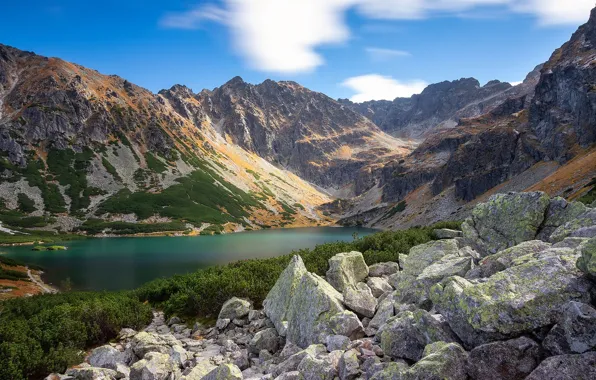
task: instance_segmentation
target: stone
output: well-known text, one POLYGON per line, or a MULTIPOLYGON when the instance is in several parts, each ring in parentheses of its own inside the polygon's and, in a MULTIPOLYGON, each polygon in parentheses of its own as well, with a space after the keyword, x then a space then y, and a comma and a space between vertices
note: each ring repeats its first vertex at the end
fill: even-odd
POLYGON ((369 277, 377 277, 388 276, 397 272, 400 270, 398 263, 394 262, 387 262, 385 263, 380 263, 374 264, 369 267, 369 277))
POLYGON ((172 374, 179 371, 177 365, 171 361, 169 355, 156 352, 150 352, 145 355, 143 359, 133 364, 130 369, 130 380, 168 380, 172 374))
POLYGON ((370 372, 372 372, 372 376, 368 377, 371 380, 401 380, 409 368, 408 364, 403 361, 395 361, 397 362, 382 363, 370 372))
POLYGON ((337 370, 334 366, 331 359, 327 356, 328 357, 319 357, 307 356, 299 363, 298 370, 304 380, 333 380, 337 375, 337 370))
MULTIPOLYGON (((330 329, 330 334, 343 335, 353 340, 364 337, 364 329, 360 320, 353 312, 347 310, 333 315, 329 320, 328 325, 330 329)), ((325 333, 320 336, 320 341, 325 343, 326 338, 329 334, 325 333)))
POLYGON ((269 292, 263 303, 265 313, 273 323, 279 334, 285 337, 285 332, 287 328, 287 313, 296 289, 302 278, 307 272, 303 262, 300 256, 294 255, 289 264, 284 270, 276 282, 274 286, 269 292))
POLYGON ((324 345, 320 344, 316 344, 310 346, 305 349, 298 352, 290 356, 285 360, 279 364, 273 369, 272 374, 275 377, 279 376, 284 373, 287 373, 292 371, 296 371, 299 365, 303 359, 307 356, 316 357, 327 352, 327 350, 324 345))
POLYGON ((179 317, 175 316, 173 316, 168 320, 167 325, 170 326, 177 324, 181 324, 184 322, 179 317))
POLYGON ((360 365, 358 355, 358 350, 352 349, 345 352, 341 357, 339 361, 339 378, 342 380, 352 380, 356 378, 360 373, 360 365))
POLYGON ((512 380, 523 379, 527 376, 538 366, 542 359, 543 353, 541 347, 533 340, 525 337, 521 337, 516 339, 504 341, 499 341, 479 346, 470 351, 467 363, 467 368, 469 376, 474 380, 484 380, 488 379, 501 380, 512 380))
POLYGON ((453 239, 458 238, 463 236, 463 235, 462 231, 461 231, 450 229, 442 228, 444 229, 437 229, 433 230, 433 233, 437 239, 453 239))
POLYGON ((592 379, 596 378, 596 352, 588 352, 583 354, 567 355, 563 355, 550 357, 544 360, 525 380, 535 380, 586 379, 592 379))
POLYGON ((87 360, 92 367, 106 368, 116 370, 116 363, 125 363, 124 356, 120 351, 109 345, 104 345, 93 350, 90 354, 87 360))
POLYGON ((329 269, 326 274, 327 281, 336 289, 340 292, 345 291, 347 287, 354 286, 367 278, 369 274, 369 270, 364 260, 362 253, 354 251, 337 254, 330 259, 329 260, 329 269))
POLYGON ((596 209, 590 209, 585 212, 574 219, 557 228, 551 235, 549 240, 554 243, 559 242, 568 237, 585 237, 589 238, 596 237, 596 209))
POLYGON ((231 320, 227 318, 223 318, 221 319, 217 319, 216 324, 216 328, 220 330, 224 330, 231 322, 231 320))
POLYGON ((124 364, 120 363, 116 363, 115 367, 116 375, 116 379, 128 379, 130 376, 130 368, 124 364))
POLYGON ((169 354, 170 348, 163 339, 162 337, 153 333, 141 332, 132 338, 131 343, 133 351, 137 357, 142 358, 149 352, 156 352, 164 354, 169 354))
POLYGON ((300 372, 296 370, 297 371, 292 371, 283 373, 274 379, 276 380, 303 380, 300 372))
POLYGON ((185 377, 185 380, 200 380, 204 379, 206 375, 216 368, 216 366, 212 364, 210 360, 202 360, 197 363, 185 377))
POLYGON ((171 347, 169 355, 170 355, 170 360, 171 360, 177 365, 181 368, 185 365, 184 364, 189 358, 188 352, 182 347, 178 345, 175 345, 171 347))
POLYGON ((434 318, 430 313, 420 309, 415 311, 404 311, 392 318, 382 327, 377 336, 380 334, 381 347, 384 353, 396 359, 405 359, 417 361, 422 358, 425 347, 429 344, 435 342, 442 341, 451 342, 456 340, 453 334, 445 329, 443 325, 434 318))
POLYGON ((377 301, 368 285, 359 282, 355 287, 348 286, 344 292, 344 303, 347 308, 362 316, 371 318, 374 316, 377 305, 377 301))
POLYGON ((561 313, 558 317, 558 324, 553 327, 545 339, 543 344, 548 351, 554 354, 567 354, 582 353, 596 349, 596 309, 587 304, 571 301, 564 306, 561 313))
POLYGON ((423 353, 423 358, 403 373, 403 380, 410 380, 419 379, 430 380, 458 380, 467 378, 465 366, 467 359, 467 354, 463 348, 456 343, 436 342, 426 346, 423 353))
POLYGON ((577 268, 590 276, 594 279, 596 279, 596 238, 593 238, 581 245, 581 255, 577 261, 577 268))
POLYGON ((550 241, 551 234, 558 228, 563 225, 576 219, 588 210, 587 206, 580 202, 569 202, 563 198, 559 197, 551 199, 545 215, 545 219, 542 224, 538 234, 537 234, 536 239, 546 241, 550 241))
POLYGON ((257 332, 251 340, 249 344, 249 348, 250 352, 257 354, 262 350, 266 350, 271 353, 276 353, 279 348, 279 337, 276 328, 269 328, 264 330, 257 332))
POLYGON ((229 319, 231 320, 236 319, 240 319, 247 316, 251 308, 251 305, 249 301, 235 297, 233 297, 224 303, 222 307, 218 316, 218 319, 229 319))
POLYGON ((386 279, 379 277, 369 277, 366 283, 370 289, 372 293, 375 298, 379 298, 383 293, 389 292, 393 290, 393 288, 386 279))
POLYGON ((331 335, 327 337, 326 341, 326 345, 327 349, 329 352, 337 350, 346 350, 350 344, 351 340, 347 337, 342 335, 331 335))
POLYGON ((205 376, 203 380, 242 380, 243 378, 241 370, 237 366, 233 364, 222 364, 214 369, 205 376))
POLYGON ((66 375, 69 376, 75 380, 117 380, 117 372, 114 370, 105 368, 89 367, 81 367, 79 368, 72 368, 66 371, 66 375))
POLYGON ((443 257, 448 255, 457 256, 459 255, 459 250, 457 241, 453 238, 448 240, 444 240, 432 241, 421 245, 415 246, 411 248, 408 255, 404 257, 400 261, 403 268, 403 274, 418 276, 429 266, 438 261, 443 257))
POLYGON ((505 339, 518 336, 522 333, 554 324, 560 309, 569 301, 589 302, 593 286, 591 282, 582 276, 580 271, 575 267, 577 256, 572 249, 551 248, 539 253, 526 255, 515 259, 512 267, 497 273, 482 282, 471 282, 463 278, 456 276, 450 278, 432 288, 431 298, 436 308, 447 320, 451 328, 464 343, 466 347, 471 348, 495 340, 505 339))
POLYGON ((122 329, 121 329, 118 335, 118 339, 121 340, 126 340, 131 338, 138 333, 134 329, 128 328, 124 328, 122 329))
POLYGON ((310 273, 306 273, 302 278, 296 289, 288 310, 288 326, 286 334, 286 338, 293 343, 303 348, 315 343, 323 343, 322 338, 334 334, 330 321, 332 316, 345 310, 343 304, 343 296, 328 283, 317 275, 310 273))
POLYGON ((375 315, 369 323, 368 326, 370 328, 377 329, 387 322, 386 321, 394 315, 394 301, 393 296, 389 296, 384 299, 380 301, 375 315))
POLYGON ((544 220, 546 211, 550 203, 550 199, 547 194, 540 192, 530 192, 526 193, 518 193, 498 194, 491 196, 487 202, 479 204, 474 208, 470 217, 466 219, 462 225, 463 234, 465 241, 474 247, 484 257, 502 250, 519 244, 523 242, 535 239, 544 220))

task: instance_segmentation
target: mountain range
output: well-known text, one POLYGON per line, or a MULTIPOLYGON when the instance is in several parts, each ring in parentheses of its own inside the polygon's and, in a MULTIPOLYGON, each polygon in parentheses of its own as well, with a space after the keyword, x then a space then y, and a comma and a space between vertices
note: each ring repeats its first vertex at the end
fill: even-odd
POLYGON ((536 190, 575 199, 593 190, 596 174, 596 12, 547 62, 536 67, 519 86, 494 80, 482 86, 474 77, 430 85, 421 94, 406 98, 356 104, 344 99, 335 100, 293 82, 268 80, 255 86, 237 77, 217 88, 196 93, 181 84, 155 94, 120 77, 108 75, 56 58, 48 58, 0 44, 0 220, 13 227, 106 234, 157 233, 218 233, 274 227, 344 224, 356 224, 379 228, 401 228, 452 219, 462 220, 476 203, 497 192, 536 190))

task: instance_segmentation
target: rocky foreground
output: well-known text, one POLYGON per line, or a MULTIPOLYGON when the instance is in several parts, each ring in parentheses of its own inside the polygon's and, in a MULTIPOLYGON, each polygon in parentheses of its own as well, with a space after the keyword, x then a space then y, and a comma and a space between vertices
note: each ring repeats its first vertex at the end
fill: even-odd
POLYGON ((206 328, 197 323, 192 330, 175 317, 166 322, 162 313, 156 313, 151 325, 141 332, 125 329, 120 333, 119 342, 97 348, 90 353, 86 363, 68 370, 66 375, 49 375, 50 379, 129 379, 133 380, 216 379, 530 379, 595 379, 596 373, 596 209, 538 193, 511 193, 493 196, 487 203, 478 205, 463 225, 463 232, 447 230, 437 231, 438 240, 412 248, 400 261, 367 266, 360 252, 341 253, 330 259, 326 279, 308 272, 299 256, 295 256, 265 300, 263 310, 254 310, 249 300, 234 298, 226 302, 221 310, 215 327, 206 328))

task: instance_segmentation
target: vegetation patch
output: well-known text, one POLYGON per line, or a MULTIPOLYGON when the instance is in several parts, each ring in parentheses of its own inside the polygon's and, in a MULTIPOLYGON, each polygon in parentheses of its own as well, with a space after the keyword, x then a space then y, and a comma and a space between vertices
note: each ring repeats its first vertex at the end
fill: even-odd
POLYGON ((593 178, 591 182, 584 187, 588 187, 592 186, 592 188, 588 192, 577 200, 585 204, 589 205, 596 201, 596 178, 593 178))
POLYGON ((145 158, 147 165, 148 168, 152 171, 158 173, 162 173, 166 171, 167 171, 167 166, 150 152, 146 152, 145 154, 145 158))
POLYGON ((35 202, 25 194, 20 192, 17 196, 18 206, 18 208, 20 211, 28 214, 33 212, 36 211, 35 202))
POLYGON ((119 181, 123 181, 122 180, 114 166, 104 157, 102 157, 102 164, 108 173, 115 179, 119 181))
POLYGON ((83 231, 89 234, 94 235, 105 232, 117 235, 129 235, 147 233, 182 231, 187 229, 184 223, 180 222, 162 223, 140 223, 118 222, 106 222, 99 219, 89 219, 78 228, 78 231, 83 231))
POLYGON ((61 185, 68 186, 66 193, 71 199, 70 211, 75 212, 79 210, 86 209, 90 204, 89 194, 85 191, 87 188, 87 182, 86 175, 92 158, 94 154, 90 149, 86 148, 80 153, 76 153, 70 149, 59 150, 53 149, 49 151, 47 161, 49 171, 56 176, 56 178, 61 185))

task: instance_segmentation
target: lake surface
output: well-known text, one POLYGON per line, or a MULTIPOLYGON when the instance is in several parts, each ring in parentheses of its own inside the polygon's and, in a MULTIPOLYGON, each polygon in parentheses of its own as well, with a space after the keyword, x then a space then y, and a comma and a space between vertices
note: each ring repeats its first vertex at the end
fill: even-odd
POLYGON ((375 230, 360 228, 312 227, 307 228, 262 230, 222 235, 190 237, 146 237, 124 238, 100 238, 62 243, 69 248, 65 251, 48 251, 42 252, 32 251, 32 246, 8 247, 0 247, 1 254, 29 263, 41 265, 45 269, 44 279, 47 283, 58 286, 69 277, 75 290, 109 290, 132 289, 156 278, 191 272, 201 268, 228 263, 244 259, 272 257, 287 254, 296 249, 311 248, 318 244, 340 241, 352 241, 354 231, 361 237, 375 232, 375 230))

